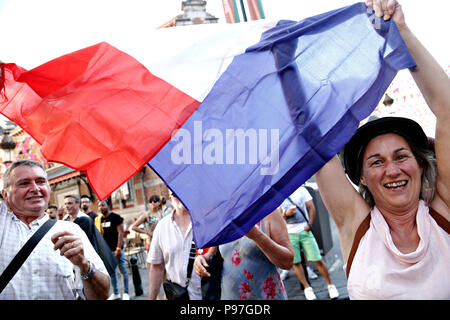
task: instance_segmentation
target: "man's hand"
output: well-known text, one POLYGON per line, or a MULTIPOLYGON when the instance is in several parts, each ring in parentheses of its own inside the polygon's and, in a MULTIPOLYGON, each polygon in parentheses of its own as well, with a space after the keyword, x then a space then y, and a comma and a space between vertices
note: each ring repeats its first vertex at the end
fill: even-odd
POLYGON ((72 264, 79 267, 82 275, 88 272, 89 266, 88 262, 84 255, 84 250, 82 240, 77 236, 69 232, 63 231, 54 234, 51 239, 54 244, 54 249, 55 251, 59 249, 61 255, 66 257, 72 264))
POLYGON ((288 209, 287 209, 283 216, 288 217, 294 215, 295 215, 295 214, 297 210, 297 208, 296 207, 292 207, 288 209))
POLYGON ((194 263, 194 271, 201 277, 208 277, 212 276, 208 273, 206 268, 210 267, 209 266, 207 262, 206 257, 202 255, 200 255, 196 257, 194 263))
MULTIPOLYGON (((77 236, 69 232, 63 231, 54 234, 51 239, 54 244, 54 249, 55 251, 59 249, 61 255, 66 257, 73 265, 78 266, 82 275, 89 273, 89 263, 84 254, 84 250, 82 240, 77 236)), ((86 280, 83 280, 83 290, 88 300, 95 299, 107 299, 110 288, 110 277, 101 272, 95 272, 92 277, 86 280)))
POLYGON ((118 258, 121 256, 121 251, 122 249, 118 247, 117 247, 114 253, 114 256, 118 258))

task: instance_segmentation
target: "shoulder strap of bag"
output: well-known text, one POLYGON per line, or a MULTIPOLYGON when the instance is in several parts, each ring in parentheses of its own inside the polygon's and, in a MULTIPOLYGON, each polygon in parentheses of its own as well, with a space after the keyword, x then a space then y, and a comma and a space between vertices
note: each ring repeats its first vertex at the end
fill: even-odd
POLYGON ((50 229, 56 222, 56 220, 48 219, 33 235, 25 244, 16 255, 3 272, 0 277, 0 294, 6 286, 10 281, 28 257, 33 250, 43 237, 50 229))
POLYGON ((196 255, 195 244, 193 240, 192 243, 190 252, 189 257, 189 262, 187 267, 187 271, 186 286, 187 287, 188 285, 192 274, 194 261, 196 257, 196 255))
POLYGON ((348 279, 352 263, 354 258, 360 242, 362 238, 370 227, 371 215, 370 211, 369 213, 357 229, 349 256, 347 260, 346 272, 347 278, 348 279))
POLYGON ((311 228, 313 227, 309 224, 308 220, 309 222, 309 220, 303 210, 289 197, 287 199, 299 210, 309 227, 311 228))
POLYGON ((429 207, 429 212, 430 214, 439 226, 449 234, 450 234, 450 222, 443 217, 443 216, 433 209, 434 208, 429 207))

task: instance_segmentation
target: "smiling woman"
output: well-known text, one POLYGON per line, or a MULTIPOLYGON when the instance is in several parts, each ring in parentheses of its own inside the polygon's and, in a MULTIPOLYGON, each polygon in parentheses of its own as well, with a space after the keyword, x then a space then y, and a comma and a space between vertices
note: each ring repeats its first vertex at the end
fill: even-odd
POLYGON ((417 66, 411 73, 428 105, 437 118, 435 141, 432 145, 419 124, 409 119, 394 117, 381 118, 367 123, 359 128, 344 148, 344 171, 338 158, 334 157, 315 175, 321 195, 339 230, 341 243, 348 279, 348 290, 350 299, 450 299, 450 234, 450 157, 449 153, 450 129, 447 124, 450 119, 450 81, 447 75, 411 32, 405 22, 401 6, 394 0, 369 1, 365 4, 374 9, 376 16, 394 20, 417 66), (348 180, 345 173, 351 181, 361 189, 359 194, 348 180))
MULTIPOLYGON (((435 193, 436 173, 436 162, 434 153, 422 128, 414 121, 409 119, 396 117, 387 117, 371 121, 362 126, 348 143, 345 148, 345 167, 350 179, 355 185, 359 186, 359 191, 371 208, 375 207, 375 200, 366 183, 360 180, 361 173, 378 172, 382 169, 391 164, 410 164, 410 160, 415 160, 420 168, 422 176, 420 184, 420 198, 429 204, 433 198, 435 193), (393 138, 399 141, 393 141, 392 153, 389 158, 379 153, 379 148, 384 146, 383 134, 396 133, 393 138)), ((385 181, 386 188, 399 191, 399 187, 408 185, 408 179, 398 181, 400 172, 391 172, 392 180, 385 181)), ((396 169, 396 166, 389 166, 388 169, 396 169)), ((362 179, 364 179, 364 174, 362 174, 362 179)))

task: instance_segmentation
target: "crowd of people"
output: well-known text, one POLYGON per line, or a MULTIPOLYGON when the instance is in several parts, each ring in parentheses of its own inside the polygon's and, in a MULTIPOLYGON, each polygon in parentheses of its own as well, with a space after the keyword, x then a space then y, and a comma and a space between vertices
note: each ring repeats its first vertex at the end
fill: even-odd
MULTIPOLYGON (((349 299, 450 299, 450 173, 448 169, 450 132, 447 123, 450 118, 450 80, 443 70, 410 31, 405 21, 401 6, 394 0, 369 1, 365 4, 373 7, 376 15, 394 21, 417 66, 411 73, 437 120, 435 138, 431 141, 416 122, 405 118, 389 117, 371 121, 360 127, 345 147, 341 159, 337 155, 321 168, 315 176, 321 196, 337 227, 348 280, 349 299)), ((149 200, 150 210, 140 215, 130 227, 131 231, 147 236, 149 275, 148 299, 162 298, 161 289, 175 284, 193 300, 212 299, 288 299, 280 272, 293 268, 308 300, 317 299, 301 264, 302 258, 314 263, 327 284, 329 298, 336 299, 340 294, 332 282, 311 228, 317 212, 311 196, 302 185, 274 211, 259 222, 243 237, 232 242, 209 248, 193 256, 193 231, 190 214, 173 192, 163 207, 160 195, 152 195, 149 200)), ((64 199, 64 209, 49 205, 50 189, 44 167, 35 161, 21 160, 12 163, 3 176, 3 200, 0 204, 0 270, 4 270, 27 240, 52 218, 56 222, 0 293, 0 299, 129 299, 128 273, 125 265, 123 217, 112 211, 109 200, 99 201, 97 211, 91 211, 90 196, 67 195, 64 199), (116 269, 122 273, 124 292, 120 296, 116 269), (109 250, 102 250, 103 239, 109 250)))
MULTIPOLYGON (((320 254, 318 245, 310 228, 315 216, 315 209, 311 196, 306 189, 302 186, 275 211, 260 222, 244 237, 233 242, 205 250, 196 257, 188 291, 191 299, 209 299, 202 290, 201 278, 212 276, 206 269, 213 256, 220 261, 220 292, 216 292, 214 297, 228 300, 243 299, 288 299, 280 271, 288 272, 292 265, 303 287, 306 299, 311 300, 316 299, 313 290, 305 279, 300 253, 302 247, 307 259, 315 263, 328 285, 329 297, 334 300, 339 294, 335 286, 331 283, 326 266, 320 254), (299 207, 308 208, 305 216, 299 207), (295 238, 303 232, 305 239, 295 238), (299 224, 303 226, 301 230, 299 224)), ((168 200, 155 194, 148 199, 149 210, 140 214, 127 229, 135 233, 135 236, 144 235, 143 240, 148 253, 147 262, 150 266, 149 283, 149 299, 160 299, 165 297, 161 293, 163 279, 170 279, 178 283, 185 283, 187 278, 185 258, 189 255, 193 241, 192 228, 190 215, 176 196, 171 192, 168 200)), ((114 260, 113 272, 109 272, 113 291, 108 300, 129 300, 129 283, 124 252, 124 220, 119 214, 112 212, 109 200, 98 202, 98 213, 90 210, 91 201, 89 196, 65 195, 64 200, 64 216, 60 217, 56 214, 57 206, 51 205, 45 209, 50 219, 76 222, 86 234, 95 250, 98 252, 98 242, 92 226, 96 227, 106 242, 114 260), (120 295, 117 280, 116 265, 122 275, 124 293, 120 295)))

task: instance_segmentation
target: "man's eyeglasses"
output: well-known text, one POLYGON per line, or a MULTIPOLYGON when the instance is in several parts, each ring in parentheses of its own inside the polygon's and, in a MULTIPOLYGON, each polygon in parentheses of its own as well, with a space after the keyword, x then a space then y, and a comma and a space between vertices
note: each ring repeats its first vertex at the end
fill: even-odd
POLYGON ((148 201, 150 202, 148 203, 152 203, 152 202, 156 203, 160 202, 160 200, 152 199, 148 201))

